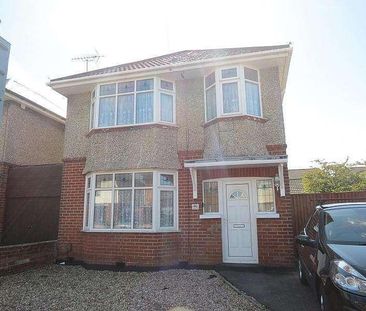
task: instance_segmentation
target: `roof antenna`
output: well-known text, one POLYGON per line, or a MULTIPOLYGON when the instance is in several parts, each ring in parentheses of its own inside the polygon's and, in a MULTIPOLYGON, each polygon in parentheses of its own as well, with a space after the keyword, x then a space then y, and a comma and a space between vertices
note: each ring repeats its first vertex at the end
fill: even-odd
POLYGON ((72 58, 72 61, 80 61, 85 63, 85 70, 86 72, 89 71, 89 62, 93 62, 96 64, 98 63, 101 57, 104 57, 104 55, 100 55, 98 51, 95 48, 95 53, 93 54, 87 54, 81 55, 77 57, 72 58))

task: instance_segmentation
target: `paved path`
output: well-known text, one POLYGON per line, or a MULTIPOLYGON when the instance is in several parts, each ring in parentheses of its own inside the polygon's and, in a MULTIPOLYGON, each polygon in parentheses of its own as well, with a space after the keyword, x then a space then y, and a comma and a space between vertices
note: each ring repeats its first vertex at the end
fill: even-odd
POLYGON ((241 268, 228 268, 222 267, 217 271, 236 287, 250 296, 254 297, 257 301, 268 307, 274 311, 319 311, 320 309, 315 296, 309 286, 305 286, 300 283, 297 276, 297 272, 279 269, 241 268))

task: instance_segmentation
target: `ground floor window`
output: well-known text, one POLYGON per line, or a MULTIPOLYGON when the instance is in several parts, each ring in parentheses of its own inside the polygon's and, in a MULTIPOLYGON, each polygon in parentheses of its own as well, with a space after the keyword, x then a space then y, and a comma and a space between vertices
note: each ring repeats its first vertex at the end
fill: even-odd
MULTIPOLYGON (((226 196, 225 198, 224 190, 226 185, 231 183, 238 184, 242 183, 244 184, 248 184, 250 191, 250 201, 253 206, 254 207, 258 217, 271 216, 271 214, 276 214, 275 199, 275 192, 273 178, 248 178, 245 177, 241 178, 228 178, 209 180, 204 180, 202 185, 203 199, 203 214, 210 218, 223 212, 223 207, 220 208, 220 203, 225 205, 226 196)), ((230 199, 240 199, 240 193, 235 191, 230 199)))
POLYGON ((86 181, 85 203, 84 216, 84 229, 92 231, 152 231, 177 230, 177 172, 141 171, 131 172, 95 173, 87 174, 86 181))

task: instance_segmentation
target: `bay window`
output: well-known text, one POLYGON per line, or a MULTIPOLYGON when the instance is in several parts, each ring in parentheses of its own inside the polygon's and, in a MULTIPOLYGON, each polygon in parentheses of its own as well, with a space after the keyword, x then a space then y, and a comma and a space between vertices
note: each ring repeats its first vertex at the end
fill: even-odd
POLYGON ((259 72, 257 70, 242 66, 233 66, 233 67, 217 69, 206 76, 204 80, 205 82, 205 100, 206 122, 218 117, 234 115, 248 115, 262 117, 261 100, 260 91, 259 72))
POLYGON ((172 82, 156 78, 148 78, 150 79, 134 80, 105 84, 97 86, 92 95, 90 119, 90 128, 101 128, 133 125, 155 123, 161 122, 168 123, 175 123, 175 90, 174 83, 172 82))
POLYGON ((148 172, 127 172, 105 173, 101 174, 97 173, 88 175, 86 179, 85 207, 84 212, 84 229, 87 231, 152 231, 177 230, 177 176, 176 172, 166 172, 150 171, 148 172))
POLYGON ((216 99, 216 89, 215 76, 215 72, 213 72, 205 78, 205 104, 206 120, 208 121, 212 119, 216 118, 217 114, 216 99))

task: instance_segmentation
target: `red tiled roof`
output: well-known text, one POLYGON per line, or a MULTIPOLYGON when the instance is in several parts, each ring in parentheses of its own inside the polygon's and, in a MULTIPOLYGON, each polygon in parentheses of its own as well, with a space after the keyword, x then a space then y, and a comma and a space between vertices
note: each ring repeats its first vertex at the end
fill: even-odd
POLYGON ((289 44, 284 45, 265 46, 232 48, 213 49, 195 50, 186 50, 137 61, 114 66, 99 69, 63 77, 52 79, 51 82, 64 80, 84 77, 95 76, 119 72, 131 71, 141 69, 158 68, 163 66, 188 63, 198 61, 233 56, 244 54, 290 48, 289 44))

